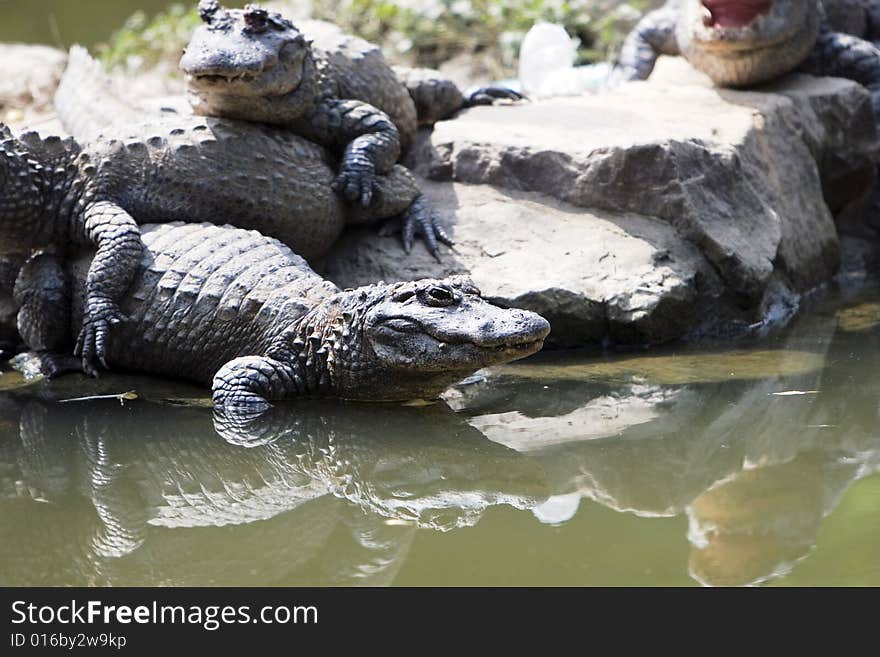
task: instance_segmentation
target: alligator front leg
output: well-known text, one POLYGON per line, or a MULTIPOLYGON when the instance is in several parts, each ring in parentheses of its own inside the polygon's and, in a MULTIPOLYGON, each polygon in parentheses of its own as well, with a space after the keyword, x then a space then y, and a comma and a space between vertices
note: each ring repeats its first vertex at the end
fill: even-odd
POLYGON ((227 415, 254 416, 265 412, 270 406, 270 400, 278 400, 294 396, 299 392, 298 377, 292 365, 269 357, 259 356, 247 356, 237 358, 223 365, 214 376, 212 387, 213 403, 217 409, 227 415))
POLYGON ((613 80, 631 81, 648 79, 660 54, 679 55, 679 49, 675 36, 676 15, 675 8, 667 6, 649 13, 643 17, 626 39, 622 48, 619 61, 614 73, 613 80))
POLYGON ((847 78, 857 82, 867 88, 871 95, 875 116, 880 122, 880 48, 869 42, 846 34, 823 30, 820 34, 814 50, 801 67, 802 71, 816 75, 847 78))
POLYGON ((490 86, 479 87, 464 95, 456 84, 439 73, 430 69, 415 69, 403 67, 394 67, 395 74, 407 89, 415 105, 419 126, 432 125, 438 121, 449 118, 461 109, 481 105, 489 105, 500 99, 518 101, 524 98, 520 93, 504 87, 490 86))
POLYGON ((86 278, 86 293, 83 325, 76 342, 75 354, 82 357, 84 370, 92 375, 97 374, 93 362, 97 358, 106 369, 107 339, 110 327, 122 321, 123 317, 118 307, 118 302, 130 284, 143 252, 143 246, 137 224, 131 216, 120 207, 111 202, 99 201, 87 206, 83 214, 85 238, 97 248, 86 278))
POLYGON ((371 105, 354 100, 327 99, 318 104, 314 112, 307 117, 306 136, 332 149, 341 150, 343 154, 338 176, 334 184, 334 189, 350 202, 369 207, 376 188, 376 176, 388 172, 399 158, 401 150, 399 133, 395 125, 385 113, 371 105))

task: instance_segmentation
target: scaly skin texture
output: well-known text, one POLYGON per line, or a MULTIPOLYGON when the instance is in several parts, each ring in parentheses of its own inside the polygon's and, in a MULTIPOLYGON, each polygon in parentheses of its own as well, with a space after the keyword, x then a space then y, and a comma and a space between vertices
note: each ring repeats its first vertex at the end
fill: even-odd
POLYGON ((880 117, 880 51, 872 42, 880 37, 880 3, 876 0, 699 0, 672 0, 663 7, 646 15, 625 41, 616 73, 617 79, 636 80, 649 78, 659 54, 681 55, 720 86, 743 87, 767 81, 796 70, 822 75, 831 75, 852 79, 871 90, 876 114, 880 117), (840 33, 837 29, 856 31, 851 35, 840 33))
MULTIPOLYGON (((55 97, 56 112, 64 125, 78 141, 98 147, 115 141, 156 143, 153 159, 164 157, 172 161, 160 163, 164 173, 151 182, 163 188, 161 195, 176 199, 171 208, 164 202, 158 206, 151 197, 141 204, 144 214, 135 217, 139 222, 173 220, 222 222, 255 229, 279 239, 308 259, 324 254, 347 223, 364 223, 400 217, 404 232, 404 247, 409 252, 418 234, 423 236, 430 251, 438 255, 438 242, 451 244, 409 171, 391 160, 381 167, 386 174, 371 176, 368 188, 353 182, 332 152, 290 130, 231 119, 209 118, 171 112, 156 117, 121 99, 107 73, 82 48, 74 47, 55 97), (350 188, 357 201, 351 202, 334 190, 350 188)), ((326 121, 315 121, 311 130, 323 130, 322 142, 337 141, 340 148, 362 127, 379 129, 385 120, 372 114, 361 104, 348 107, 345 120, 331 113, 320 114, 326 121)), ((350 165, 370 168, 370 145, 378 142, 363 134, 344 145, 350 165)))
POLYGON ((139 258, 142 249, 138 227, 126 208, 130 209, 131 194, 151 192, 128 177, 132 173, 131 160, 121 143, 110 152, 83 151, 75 142, 54 137, 43 139, 34 132, 24 133, 17 140, 5 126, 0 125, 0 252, 11 262, 22 259, 34 249, 53 247, 63 250, 71 246, 92 245, 98 250, 85 277, 85 300, 81 329, 77 341, 85 370, 93 370, 93 360, 103 358, 105 338, 110 326, 121 320, 117 303, 131 279, 132 266, 139 258))
POLYGON ((243 10, 225 10, 214 0, 203 0, 198 4, 204 24, 195 31, 181 61, 181 68, 187 74, 193 105, 199 113, 219 116, 231 111, 239 118, 285 124, 294 121, 298 129, 309 103, 322 98, 336 98, 362 102, 389 116, 397 128, 404 149, 411 143, 419 125, 428 125, 450 117, 463 108, 491 103, 498 99, 518 100, 523 97, 509 89, 498 87, 482 87, 466 95, 450 80, 433 70, 390 67, 378 47, 363 40, 343 33, 337 26, 320 21, 306 21, 298 27, 280 15, 248 4, 243 10), (248 98, 264 100, 260 108, 237 102, 248 98))
MULTIPOLYGON (((482 299, 469 280, 459 278, 376 285, 343 292, 311 271, 305 261, 279 242, 252 231, 210 225, 177 223, 142 227, 144 254, 131 270, 135 277, 120 307, 128 320, 113 327, 106 354, 109 365, 186 378, 212 385, 215 404, 229 412, 263 412, 271 401, 303 396, 382 401, 434 398, 450 385, 484 366, 518 359, 540 350, 550 325, 535 313, 497 308, 482 299)), ((71 276, 74 286, 73 332, 77 331, 78 305, 83 296, 83 272, 88 263, 81 261, 71 276)))

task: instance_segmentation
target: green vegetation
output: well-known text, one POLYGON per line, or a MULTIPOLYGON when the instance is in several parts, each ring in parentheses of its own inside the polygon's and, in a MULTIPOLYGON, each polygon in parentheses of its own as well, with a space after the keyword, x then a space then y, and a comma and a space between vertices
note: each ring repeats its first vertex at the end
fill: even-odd
POLYGON ((121 28, 111 36, 109 42, 98 47, 98 55, 107 68, 146 69, 162 64, 171 64, 174 71, 182 50, 199 21, 198 14, 193 3, 188 5, 176 4, 149 20, 144 12, 139 11, 129 17, 121 28))
POLYGON ((631 0, 627 2, 606 0, 315 0, 312 7, 315 17, 336 22, 344 29, 382 45, 388 57, 422 66, 435 67, 457 55, 484 53, 498 66, 497 75, 509 74, 515 71, 519 49, 526 32, 538 20, 562 24, 570 34, 580 40, 579 63, 608 60, 618 50, 623 38, 649 4, 648 0, 631 0))
MULTIPOLYGON (((579 63, 611 59, 619 48, 623 38, 645 9, 658 2, 651 0, 449 0, 312 0, 312 16, 338 24, 345 30, 380 44, 391 62, 434 67, 458 55, 478 55, 491 65, 493 76, 504 77, 515 73, 519 48, 525 33, 538 20, 562 23, 572 36, 580 40, 579 63)), ((174 5, 150 20, 141 12, 136 13, 99 50, 103 62, 109 67, 146 68, 162 63, 174 64, 199 19, 193 5, 174 5)), ((289 1, 265 3, 294 17, 302 15, 302 4, 289 1)))

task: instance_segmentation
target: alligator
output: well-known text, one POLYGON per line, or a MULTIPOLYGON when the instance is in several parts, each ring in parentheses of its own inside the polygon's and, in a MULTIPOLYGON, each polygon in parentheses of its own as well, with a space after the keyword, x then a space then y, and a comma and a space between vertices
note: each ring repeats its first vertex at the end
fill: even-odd
POLYGON ((448 118, 464 108, 492 103, 500 99, 516 101, 524 96, 507 88, 492 86, 480 87, 466 95, 451 81, 433 69, 390 67, 378 47, 362 39, 345 34, 334 25, 320 21, 305 21, 298 27, 282 15, 251 4, 241 9, 223 9, 217 0, 201 0, 198 9, 203 22, 195 31, 180 60, 180 68, 186 75, 191 103, 197 114, 236 118, 284 125, 304 134, 316 136, 311 124, 328 103, 360 101, 380 110, 392 120, 404 149, 413 141, 417 128, 448 118))
POLYGON ((211 409, 188 405, 182 400, 129 402, 123 407, 111 400, 54 403, 60 396, 53 387, 50 400, 23 388, 3 398, 2 419, 18 428, 0 435, 0 578, 5 584, 155 583, 155 578, 180 584, 391 583, 417 527, 438 532, 475 525, 487 509, 498 504, 528 510, 548 497, 544 471, 533 459, 487 439, 441 402, 427 407, 345 404, 316 400, 276 407, 252 423, 257 441, 228 442, 222 425, 217 436, 211 409), (209 541, 218 548, 206 556, 202 547, 209 541), (263 558, 254 562, 255 549, 263 558))
POLYGON ((624 80, 640 80, 649 78, 659 54, 682 55, 697 69, 705 73, 719 86, 744 87, 768 81, 792 71, 847 78, 862 84, 871 92, 875 114, 880 117, 880 50, 871 41, 880 37, 880 2, 875 0, 683 0, 671 0, 662 7, 647 14, 626 38, 614 77, 624 80), (834 28, 855 29, 857 34, 838 33, 834 28), (833 8, 829 22, 823 5, 833 8))
MULTIPOLYGON (((141 226, 141 238, 145 248, 130 270, 134 278, 118 309, 127 319, 114 325, 104 353, 107 365, 186 378, 212 386, 214 405, 231 414, 258 414, 268 409, 271 401, 301 396, 386 401, 435 398, 450 385, 484 366, 523 358, 541 349, 550 325, 536 313, 498 307, 486 302, 467 277, 380 284, 342 291, 313 272, 305 260, 278 241, 256 232, 225 226, 176 222, 141 226)), ((63 372, 65 360, 50 353, 63 353, 71 336, 77 333, 89 262, 89 255, 61 260, 44 252, 25 264, 15 285, 22 304, 21 316, 39 319, 19 322, 26 343, 44 349, 51 374, 53 358, 63 372), (58 290, 68 289, 73 311, 66 314, 58 290), (58 314, 71 317, 67 331, 64 320, 51 319, 58 314)))

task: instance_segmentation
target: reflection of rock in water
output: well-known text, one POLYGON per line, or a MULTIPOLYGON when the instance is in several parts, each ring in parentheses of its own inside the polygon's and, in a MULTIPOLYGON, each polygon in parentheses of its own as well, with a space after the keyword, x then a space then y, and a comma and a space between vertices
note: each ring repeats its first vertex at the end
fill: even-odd
POLYGON ((404 559, 417 526, 439 529, 474 524, 488 505, 506 503, 528 509, 547 497, 543 471, 530 459, 486 439, 441 405, 423 409, 380 406, 311 403, 280 407, 231 436, 241 442, 248 429, 261 439, 251 448, 218 438, 210 411, 137 402, 121 408, 118 403, 63 405, 28 402, 21 412, 20 433, 6 431, 0 447, 0 501, 4 518, 15 518, 0 529, 3 556, 0 560, 0 581, 7 584, 255 584, 390 583, 404 559))
POLYGON ((854 369, 846 354, 880 354, 877 345, 850 342, 878 337, 834 331, 836 320, 832 317, 811 320, 792 331, 775 352, 784 355, 786 345, 796 350, 793 361, 777 354, 764 369, 752 351, 742 367, 732 358, 710 360, 708 371, 692 359, 690 374, 674 363, 670 372, 662 371, 660 358, 628 359, 624 368, 612 365, 587 371, 581 366, 544 380, 545 387, 517 385, 513 366, 483 384, 461 388, 451 397, 455 406, 491 439, 526 451, 545 467, 554 494, 533 512, 541 522, 562 524, 574 516, 583 498, 642 516, 674 516, 686 513, 690 520, 691 574, 705 584, 753 584, 784 574, 815 545, 821 524, 855 480, 880 469, 880 438, 876 431, 880 380, 873 381, 877 363, 860 362, 854 369), (551 411, 540 413, 542 395, 559 397, 551 411), (647 364, 646 372, 630 371, 629 377, 617 378, 636 361, 647 364), (774 392, 820 391, 812 394, 778 395, 774 392), (721 377, 724 367, 743 376, 721 377), (604 386, 598 383, 597 372, 608 377, 604 386), (668 385, 636 383, 670 381, 668 385))
POLYGON ((837 312, 838 325, 841 331, 855 332, 868 331, 880 325, 880 303, 874 302, 866 302, 842 309, 837 312))
POLYGON ((674 403, 678 392, 656 386, 632 385, 591 399, 582 406, 570 412, 556 416, 549 422, 543 417, 530 417, 519 411, 513 411, 476 416, 471 419, 471 425, 500 443, 524 452, 546 448, 558 444, 616 436, 631 427, 651 422, 657 419, 664 405, 674 403))
MULTIPOLYGON (((829 494, 846 489, 853 481, 857 466, 827 459, 827 455, 809 451, 788 462, 740 472, 697 497, 689 507, 691 552, 689 563, 692 576, 705 585, 724 586, 754 584, 785 574, 813 548, 823 519, 833 508, 827 506, 829 494)), ((835 502, 838 496, 831 494, 835 502)))

